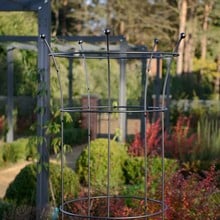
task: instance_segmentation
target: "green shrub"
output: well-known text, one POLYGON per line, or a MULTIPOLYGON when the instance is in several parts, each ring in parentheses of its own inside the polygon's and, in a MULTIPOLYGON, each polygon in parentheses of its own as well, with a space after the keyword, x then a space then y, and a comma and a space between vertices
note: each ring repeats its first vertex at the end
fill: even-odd
POLYGON ((34 136, 30 136, 28 139, 28 141, 26 147, 26 158, 27 160, 31 158, 33 159, 37 158, 38 154, 38 150, 37 147, 40 141, 40 139, 38 137, 34 136))
POLYGON ((142 157, 129 157, 125 162, 123 168, 123 170, 125 178, 125 183, 128 184, 138 184, 143 183, 144 179, 144 158, 142 157))
POLYGON ((78 144, 82 144, 86 142, 87 140, 87 133, 88 135, 87 129, 77 128, 71 127, 73 128, 69 128, 65 129, 64 127, 64 143, 72 146, 78 144))
POLYGON ((5 143, 3 146, 3 158, 5 162, 10 162, 14 163, 20 160, 22 160, 26 159, 26 147, 28 140, 29 139, 27 139, 21 138, 23 139, 19 139, 11 143, 5 143))
POLYGON ((201 160, 210 161, 219 160, 220 156, 220 125, 219 120, 211 120, 207 118, 203 118, 198 122, 197 131, 197 148, 193 150, 192 155, 192 159, 196 160, 197 159, 201 160))
POLYGON ((11 158, 11 145, 8 143, 4 143, 2 146, 2 157, 4 162, 6 162, 11 161, 10 156, 11 158))
POLYGON ((7 201, 0 199, 0 219, 3 220, 13 220, 17 219, 21 220, 26 219, 36 219, 36 209, 28 205, 16 205, 7 201))
POLYGON ((210 97, 214 90, 213 89, 213 85, 208 77, 203 75, 202 78, 199 73, 195 72, 194 72, 190 74, 184 74, 180 76, 179 75, 173 76, 170 79, 170 93, 172 94, 172 98, 176 100, 180 99, 181 98, 185 98, 192 99, 195 95, 199 97, 199 99, 206 99, 210 97))
MULTIPOLYGON (((36 157, 37 147, 36 143, 30 141, 30 138, 21 138, 9 143, 4 143, 1 148, 2 148, 2 160, 5 162, 15 163, 19 161, 25 160, 29 157, 36 157)), ((1 152, 0 155, 1 157, 1 152)))
MULTIPOLYGON (((31 164, 24 167, 9 186, 7 190, 5 195, 5 199, 12 202, 17 205, 27 204, 35 206, 36 202, 36 193, 37 169, 36 164, 31 164)), ((67 196, 76 196, 79 189, 79 183, 78 178, 74 171, 69 168, 65 167, 63 175, 64 175, 64 194, 67 198, 67 196)), ((60 165, 51 163, 49 169, 50 175, 50 179, 55 199, 56 204, 60 204, 61 192, 61 178, 60 165)), ((52 197, 51 190, 49 190, 49 200, 53 202, 52 197)), ((43 187, 49 187, 48 185, 43 187)))
POLYGON ((9 216, 8 215, 11 211, 13 209, 13 205, 1 199, 0 200, 0 219, 4 219, 5 216, 9 216))
MULTIPOLYGON (((144 157, 129 157, 126 161, 124 166, 123 169, 127 186, 125 187, 124 194, 127 195, 139 195, 144 193, 145 167, 145 161, 144 157)), ((162 162, 160 157, 148 157, 146 162, 147 170, 147 178, 148 192, 150 196, 155 196, 160 190, 161 185, 162 169, 162 162)), ((176 160, 170 159, 165 158, 164 161, 165 175, 168 180, 170 178, 169 177, 175 173, 178 168, 178 164, 176 160)))
MULTIPOLYGON (((90 145, 90 184, 97 190, 103 190, 107 186, 108 154, 108 139, 97 139, 92 141, 90 145)), ((115 141, 111 140, 110 143, 110 187, 112 188, 116 187, 116 188, 122 184, 124 184, 123 165, 125 161, 128 156, 126 147, 115 141)), ((83 150, 83 151, 77 160, 76 165, 76 172, 79 174, 80 182, 84 184, 88 184, 88 152, 89 154, 88 147, 83 150)))
POLYGON ((13 162, 18 162, 20 160, 25 160, 26 158, 26 147, 28 143, 28 139, 26 138, 20 138, 22 139, 18 139, 10 144, 11 146, 11 151, 10 160, 13 162))
MULTIPOLYGON (((143 183, 144 179, 145 171, 145 161, 144 157, 129 157, 125 162, 123 168, 126 184, 133 184, 137 185, 141 183, 143 183)), ((155 178, 161 175, 162 169, 162 162, 160 157, 148 157, 146 163, 147 169, 147 173, 150 178, 155 178)), ((166 172, 170 175, 174 173, 177 169, 178 165, 176 160, 170 159, 165 158, 164 160, 165 172, 166 172)))
MULTIPOLYGON (((152 196, 159 192, 157 191, 160 190, 162 179, 162 162, 160 157, 152 157, 154 158, 150 158, 148 162, 149 170, 149 175, 148 179, 149 185, 149 190, 152 196)), ((164 158, 164 162, 165 176, 166 179, 169 179, 178 169, 179 168, 178 161, 173 159, 164 158)))

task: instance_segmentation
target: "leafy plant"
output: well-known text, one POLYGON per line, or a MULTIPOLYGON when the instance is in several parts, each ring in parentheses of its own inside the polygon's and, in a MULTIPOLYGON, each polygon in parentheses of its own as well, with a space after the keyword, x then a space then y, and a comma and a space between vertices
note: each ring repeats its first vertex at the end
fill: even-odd
MULTIPOLYGON (((37 168, 36 164, 31 164, 23 168, 10 185, 7 189, 4 200, 5 199, 17 205, 21 205, 23 204, 35 206, 36 202, 36 190, 37 172, 37 168)), ((49 168, 50 177, 49 178, 51 185, 49 192, 50 202, 55 202, 57 205, 60 204, 61 192, 61 178, 60 165, 58 164, 50 163, 49 168), (54 196, 56 198, 53 198, 53 194, 54 196)), ((67 167, 64 167, 63 173, 64 175, 64 195, 67 199, 69 196, 74 197, 76 196, 79 190, 79 185, 78 178, 74 171, 67 167)))
MULTIPOLYGON (((50 148, 51 153, 56 153, 54 154, 58 157, 56 158, 60 158, 61 154, 61 125, 60 120, 61 116, 61 112, 59 110, 55 112, 54 111, 53 117, 47 122, 46 129, 46 134, 50 136, 51 140, 51 150, 50 148)), ((63 115, 63 123, 70 123, 72 122, 72 118, 70 114, 66 112, 63 115)), ((65 144, 63 145, 64 149, 64 152, 70 151, 71 149, 71 147, 69 145, 65 144)))
POLYGON ((144 179, 144 171, 145 173, 144 166, 145 168, 144 158, 142 157, 135 157, 129 156, 125 161, 123 168, 125 179, 125 183, 128 184, 134 185, 138 184, 143 183, 144 179))
POLYGON ((219 190, 216 187, 216 178, 217 174, 213 165, 207 173, 206 173, 204 178, 195 173, 185 177, 181 170, 174 174, 174 176, 166 183, 165 194, 166 203, 169 207, 166 213, 166 219, 186 219, 190 220, 199 219, 217 219, 217 216, 219 216, 219 204, 217 204, 211 199, 213 194, 219 190))
POLYGON ((64 143, 71 146, 79 144, 84 144, 88 139, 87 134, 88 136, 88 132, 87 129, 84 129, 79 127, 75 127, 71 124, 64 126, 64 143))
POLYGON ((198 72, 193 72, 189 74, 184 74, 180 76, 179 75, 173 76, 171 78, 171 88, 170 88, 173 99, 177 100, 181 98, 186 98, 191 99, 195 96, 199 97, 199 99, 206 99, 213 93, 214 89, 212 83, 212 79, 210 79, 206 76, 202 75, 198 72))
MULTIPOLYGON (((81 128, 78 122, 78 116, 71 115, 70 113, 66 112, 63 115, 63 135, 64 147, 66 151, 70 150, 73 145, 77 144, 81 144, 85 142, 87 135, 87 130, 81 128)), ((61 113, 58 109, 58 111, 55 111, 50 120, 47 124, 46 128, 46 132, 51 138, 52 139, 51 144, 51 151, 56 154, 59 155, 60 151, 61 141, 61 125, 60 121, 61 113)))
POLYGON ((203 118, 205 119, 201 119, 198 123, 197 130, 197 141, 195 147, 192 152, 192 156, 191 160, 199 160, 205 162, 217 161, 220 162, 219 160, 220 156, 220 124, 218 120, 211 120, 207 118, 203 118))
POLYGON ((2 147, 2 160, 6 163, 15 163, 21 160, 23 161, 27 159, 29 157, 35 158, 36 157, 36 153, 34 153, 34 149, 36 149, 36 144, 35 146, 32 142, 30 145, 29 140, 29 138, 21 138, 9 143, 3 143, 1 149, 2 147))
POLYGON ((9 215, 9 214, 12 210, 14 207, 13 205, 8 202, 7 202, 2 199, 0 199, 0 219, 4 219, 5 217, 5 216, 9 215))
MULTIPOLYGON (((148 156, 149 154, 153 155, 158 153, 161 145, 161 124, 160 120, 155 121, 157 122, 151 123, 148 121, 146 125, 146 135, 147 151, 148 156)), ((131 155, 136 156, 144 156, 144 140, 141 139, 141 137, 140 133, 137 133, 134 138, 133 142, 130 145, 128 149, 128 153, 131 155)))
POLYGON ((191 154, 196 142, 196 137, 194 133, 191 133, 190 126, 190 118, 184 116, 180 116, 178 119, 176 124, 171 131, 170 134, 166 133, 165 136, 165 152, 168 157, 172 157, 178 159, 182 162, 188 160, 191 154))
MULTIPOLYGON (((125 162, 125 164, 123 168, 126 182, 125 183, 127 184, 126 188, 124 192, 125 196, 127 193, 130 194, 132 190, 134 194, 135 195, 143 195, 144 191, 145 177, 145 159, 142 157, 129 157, 125 162), (134 191, 131 189, 137 189, 134 191)), ((146 162, 147 170, 146 169, 147 175, 147 182, 148 192, 150 196, 154 197, 158 192, 161 188, 162 166, 162 159, 159 157, 148 157, 146 162)), ((176 160, 165 158, 164 161, 165 175, 168 180, 177 170, 178 168, 178 163, 176 160)))
MULTIPOLYGON (((103 218, 108 216, 108 206, 109 208, 109 212, 110 220, 112 216, 112 218, 117 219, 121 217, 132 217, 132 219, 135 219, 135 217, 142 216, 146 214, 146 210, 144 202, 144 199, 140 197, 141 198, 129 197, 129 198, 131 202, 129 204, 128 202, 128 198, 121 196, 115 196, 109 198, 109 204, 107 203, 107 199, 104 197, 95 197, 91 199, 91 203, 89 208, 91 216, 95 216, 96 219, 103 218)), ((86 216, 88 215, 88 202, 87 200, 83 200, 81 201, 77 201, 71 204, 67 207, 66 207, 68 211, 75 213, 78 213, 79 215, 86 216)), ((148 201, 147 206, 147 213, 150 214, 154 213, 154 211, 158 211, 161 207, 155 203, 148 201)), ((82 197, 86 198, 84 197, 86 196, 83 192, 81 196, 82 197)))
MULTIPOLYGON (((108 172, 107 174, 108 166, 108 139, 96 139, 90 143, 90 151, 88 145, 83 151, 77 160, 76 165, 76 171, 79 176, 81 184, 88 185, 88 175, 89 171, 88 164, 88 158, 90 161, 90 180, 91 186, 93 186, 95 190, 103 190, 107 185, 107 180, 108 172)), ((113 188, 118 187, 124 183, 124 177, 122 168, 125 161, 128 156, 126 147, 117 142, 111 140, 110 143, 110 187, 113 188)))

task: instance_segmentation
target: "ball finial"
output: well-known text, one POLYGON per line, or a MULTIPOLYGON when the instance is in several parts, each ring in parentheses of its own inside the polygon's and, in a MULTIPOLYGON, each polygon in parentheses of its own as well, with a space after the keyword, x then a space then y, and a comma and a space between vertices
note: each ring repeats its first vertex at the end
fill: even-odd
POLYGON ((156 37, 154 40, 155 45, 156 44, 160 43, 159 42, 159 41, 156 37))
POLYGON ((43 39, 47 38, 46 37, 46 35, 44 34, 40 34, 40 38, 43 39))
POLYGON ((110 33, 110 29, 106 28, 108 29, 105 29, 104 33, 107 35, 111 34, 110 33))
POLYGON ((186 37, 185 33, 181 33, 180 36, 181 39, 184 39, 186 37))

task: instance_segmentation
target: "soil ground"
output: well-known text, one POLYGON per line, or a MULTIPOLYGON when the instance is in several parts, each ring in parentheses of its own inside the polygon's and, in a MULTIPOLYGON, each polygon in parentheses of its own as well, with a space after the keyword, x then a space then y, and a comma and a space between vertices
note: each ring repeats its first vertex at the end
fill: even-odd
MULTIPOLYGON (((24 162, 20 162, 5 168, 0 169, 0 198, 3 198, 7 189, 8 185, 13 181, 16 176, 20 171, 23 168, 28 164, 31 163, 26 161, 24 162)), ((84 146, 77 146, 73 148, 73 149, 70 153, 66 154, 66 162, 68 166, 74 169, 76 160, 80 154, 84 146)), ((54 158, 50 158, 53 160, 54 160, 54 158)))

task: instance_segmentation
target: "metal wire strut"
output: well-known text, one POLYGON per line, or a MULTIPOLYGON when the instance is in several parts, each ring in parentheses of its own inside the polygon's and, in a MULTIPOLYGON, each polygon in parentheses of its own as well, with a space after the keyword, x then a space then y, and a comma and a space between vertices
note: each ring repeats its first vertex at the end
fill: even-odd
MULTIPOLYGON (((167 207, 165 203, 165 192, 164 143, 165 127, 164 123, 167 106, 166 100, 169 83, 169 77, 171 69, 172 60, 178 55, 178 50, 181 40, 185 38, 185 34, 181 33, 180 37, 177 42, 173 52, 162 52, 154 51, 159 41, 155 38, 152 51, 139 51, 116 52, 110 50, 110 30, 106 29, 104 32, 106 39, 106 47, 104 51, 85 51, 82 40, 78 42, 80 47, 79 51, 57 52, 53 52, 44 37, 42 37, 49 49, 57 74, 60 92, 61 118, 62 129, 61 134, 62 144, 63 146, 63 114, 66 112, 74 113, 75 112, 88 114, 87 120, 88 132, 88 156, 87 160, 88 164, 88 177, 87 194, 82 197, 73 198, 64 202, 63 171, 64 162, 61 160, 61 165, 62 179, 61 183, 62 187, 62 202, 60 206, 60 211, 62 214, 62 219, 87 220, 111 220, 148 219, 152 217, 158 217, 164 220, 167 207), (125 195, 119 190, 115 195, 111 189, 112 167, 111 148, 111 125, 112 119, 111 115, 114 113, 126 114, 131 113, 137 113, 144 116, 144 163, 145 181, 142 195, 125 195), (135 106, 131 105, 121 106, 112 106, 111 99, 111 59, 127 59, 146 60, 145 71, 145 81, 143 90, 144 96, 142 105, 135 106), (94 190, 91 184, 91 154, 90 150, 91 135, 90 131, 91 123, 91 113, 105 113, 107 116, 107 129, 108 133, 107 138, 107 165, 106 163, 107 172, 106 181, 107 185, 104 193, 94 194, 94 190), (67 107, 64 107, 63 102, 63 94, 61 85, 60 72, 55 58, 59 58, 60 57, 77 59, 81 59, 84 72, 88 106, 78 107, 71 106, 67 107), (160 147, 161 153, 161 195, 159 199, 151 198, 148 195, 148 187, 147 182, 148 175, 147 170, 148 166, 147 159, 148 159, 147 138, 146 132, 147 128, 147 116, 151 113, 155 113, 159 112, 161 116, 162 138, 162 142, 160 147), (87 59, 105 59, 107 68, 106 74, 107 84, 107 105, 103 106, 101 105, 95 106, 91 104, 90 77, 92 77, 92 72, 89 74, 87 63, 87 59), (154 107, 149 106, 147 98, 149 80, 149 76, 153 59, 160 59, 166 61, 166 70, 162 90, 162 104, 154 107), (141 205, 144 207, 132 216, 111 216, 112 204, 118 201, 122 201, 125 203, 131 201, 133 209, 141 205), (101 215, 94 212, 92 205, 99 201, 103 209, 101 215), (154 207, 153 211, 149 211, 149 207, 154 207)), ((63 149, 61 153, 64 154, 63 149)), ((123 207, 118 207, 119 209, 123 207)))

